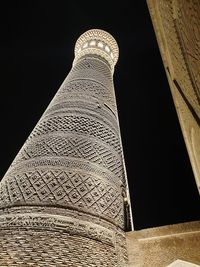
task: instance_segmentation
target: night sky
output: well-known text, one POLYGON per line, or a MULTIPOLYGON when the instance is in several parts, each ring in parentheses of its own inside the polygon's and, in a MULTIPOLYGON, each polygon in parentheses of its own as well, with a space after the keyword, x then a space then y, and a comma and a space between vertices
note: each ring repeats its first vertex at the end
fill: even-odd
POLYGON ((110 32, 118 43, 120 51, 120 57, 115 69, 114 79, 121 131, 133 211, 135 229, 139 229, 200 219, 199 204, 199 196, 181 131, 153 29, 146 2, 141 0, 135 1, 45 1, 8 1, 1 6, 1 26, 1 61, 1 106, 1 150, 0 171, 3 176, 19 150, 34 127, 71 68, 74 56, 73 51, 76 40, 85 31, 94 28, 99 28, 110 32))

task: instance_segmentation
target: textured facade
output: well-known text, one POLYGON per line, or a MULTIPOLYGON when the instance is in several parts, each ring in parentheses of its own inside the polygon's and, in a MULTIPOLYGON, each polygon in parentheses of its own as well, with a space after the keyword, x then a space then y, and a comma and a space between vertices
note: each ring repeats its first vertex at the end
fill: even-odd
POLYGON ((189 222, 146 229, 138 231, 126 232, 127 242, 127 246, 129 262, 129 267, 166 267, 170 266, 185 267, 193 267, 200 266, 200 255, 199 251, 200 243, 200 221, 196 221, 192 222, 189 222), (183 264, 180 260, 188 263, 188 265, 183 264))
MULTIPOLYGON (((179 119, 185 141, 192 166, 198 189, 200 190, 200 129, 199 125, 200 111, 200 36, 200 2, 197 0, 147 0, 148 5, 160 50, 172 94, 179 119)), ((128 232, 126 235, 129 263, 129 267, 176 267, 185 267, 200 266, 200 255, 199 251, 200 245, 200 220, 193 222, 188 222, 160 227, 141 230, 141 231, 128 232)))
POLYGON ((185 141, 193 170, 199 192, 200 190, 200 26, 200 0, 149 0, 147 1, 161 54, 165 68, 171 90, 177 112, 185 141))
POLYGON ((0 266, 109 266, 122 267, 127 265, 127 256, 124 230, 130 225, 127 197, 127 187, 116 104, 113 82, 113 75, 114 67, 118 59, 118 45, 112 36, 103 30, 91 30, 80 36, 75 46, 75 58, 72 69, 45 112, 14 160, 1 182, 0 187, 0 266))

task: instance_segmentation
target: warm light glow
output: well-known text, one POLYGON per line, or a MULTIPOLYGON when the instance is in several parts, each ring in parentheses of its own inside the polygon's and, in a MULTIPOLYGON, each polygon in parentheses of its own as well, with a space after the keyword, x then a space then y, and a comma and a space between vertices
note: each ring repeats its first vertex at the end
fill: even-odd
POLYGON ((117 43, 113 37, 108 32, 98 29, 93 29, 88 31, 87 31, 80 36, 77 41, 75 47, 75 56, 74 63, 81 57, 82 57, 88 54, 93 54, 97 55, 101 57, 108 62, 111 68, 112 72, 114 71, 114 67, 118 59, 119 53, 119 51, 117 43))
POLYGON ((98 42, 98 47, 103 48, 104 46, 102 42, 98 42))
POLYGON ((90 43, 90 46, 95 46, 96 45, 96 41, 92 40, 90 43))

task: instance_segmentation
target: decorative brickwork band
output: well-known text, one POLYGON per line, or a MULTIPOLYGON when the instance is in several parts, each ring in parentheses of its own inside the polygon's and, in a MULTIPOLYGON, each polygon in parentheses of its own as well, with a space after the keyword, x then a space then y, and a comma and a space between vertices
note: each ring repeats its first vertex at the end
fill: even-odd
POLYGON ((101 226, 88 222, 65 216, 51 215, 45 214, 27 213, 19 214, 0 216, 0 227, 5 229, 10 228, 21 228, 28 227, 32 229, 46 229, 51 231, 59 230, 69 233, 71 235, 76 235, 85 237, 93 239, 112 246, 116 246, 115 245, 116 240, 114 232, 101 226))

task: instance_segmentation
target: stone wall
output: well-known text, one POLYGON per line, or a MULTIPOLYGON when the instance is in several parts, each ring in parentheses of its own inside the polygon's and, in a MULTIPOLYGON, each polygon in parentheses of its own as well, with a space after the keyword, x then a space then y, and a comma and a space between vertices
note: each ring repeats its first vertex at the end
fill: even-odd
POLYGON ((127 240, 127 244, 129 261, 129 267, 165 267, 174 261, 178 259, 190 262, 196 264, 200 264, 200 255, 199 251, 200 245, 200 222, 187 222, 189 223, 176 224, 172 225, 146 229, 138 231, 127 232, 126 236, 127 240))
POLYGON ((158 43, 166 72, 174 101, 177 112, 185 141, 191 162, 198 189, 200 190, 200 40, 200 2, 197 0, 147 0, 148 5, 152 20, 158 43))

